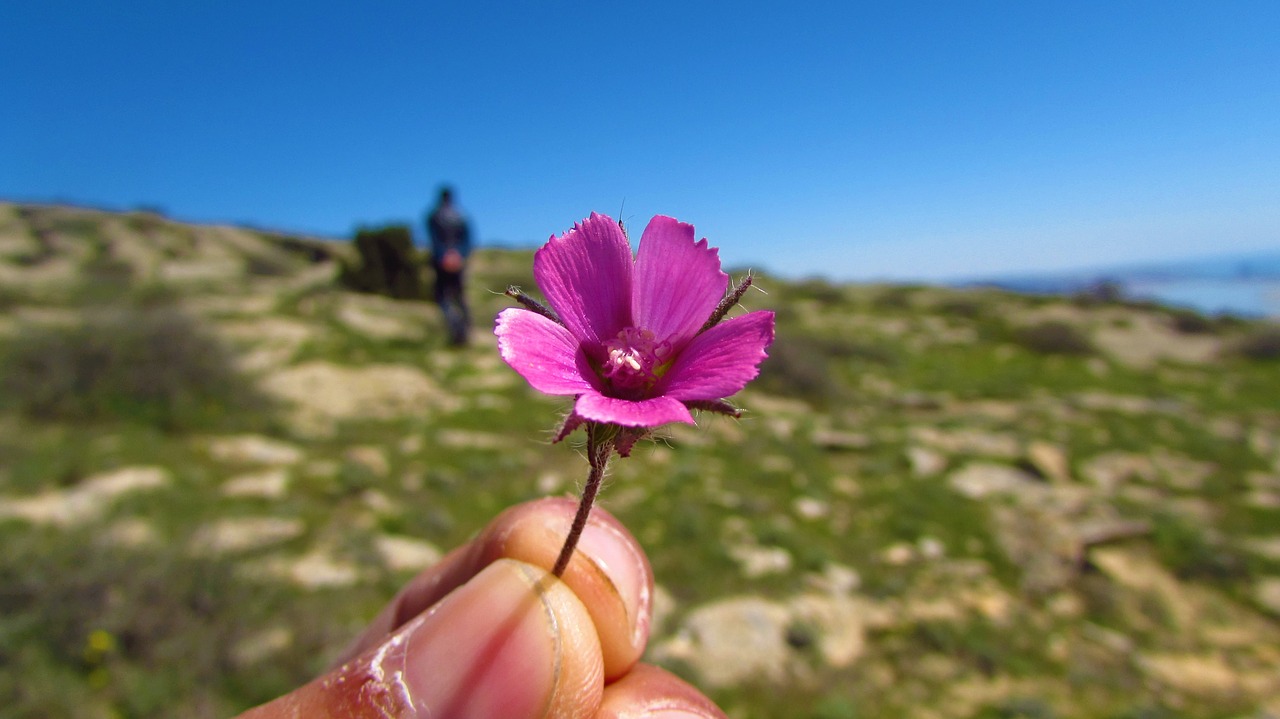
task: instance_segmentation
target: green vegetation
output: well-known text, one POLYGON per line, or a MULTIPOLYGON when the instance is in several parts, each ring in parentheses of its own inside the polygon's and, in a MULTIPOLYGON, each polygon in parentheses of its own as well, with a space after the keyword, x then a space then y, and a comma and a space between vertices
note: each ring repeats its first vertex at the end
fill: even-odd
POLYGON ((233 414, 264 413, 266 402, 234 368, 234 355, 193 317, 169 308, 122 306, 106 310, 90 310, 80 321, 69 325, 19 325, 0 359, 0 397, 22 415, 33 420, 78 422, 125 419, 170 430, 213 427, 233 414))

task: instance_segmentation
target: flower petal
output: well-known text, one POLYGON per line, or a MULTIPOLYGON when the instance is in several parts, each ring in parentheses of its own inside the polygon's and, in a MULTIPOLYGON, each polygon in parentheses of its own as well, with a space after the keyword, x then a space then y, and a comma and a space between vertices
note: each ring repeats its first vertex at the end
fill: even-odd
POLYGON ((631 427, 654 427, 672 422, 695 424, 691 414, 683 404, 674 398, 661 396, 635 401, 608 397, 593 391, 583 394, 578 398, 573 411, 585 419, 631 427))
POLYGON ((631 296, 633 263, 629 244, 618 225, 608 216, 594 213, 560 237, 552 237, 534 256, 534 273, 537 283, 568 330, 592 352, 631 324, 631 296))
POLYGON ((756 311, 727 320, 699 335, 686 347, 655 389, 659 393, 681 400, 709 400, 727 397, 742 389, 749 381, 758 375, 758 366, 767 356, 766 349, 774 340, 774 313, 770 311, 756 311))
POLYGON ((659 214, 651 220, 643 233, 636 261, 635 287, 631 307, 636 326, 652 331, 659 340, 668 340, 677 352, 700 330, 725 294, 729 277, 721 270, 717 249, 708 247, 706 238, 695 243, 694 226, 659 214))
POLYGON ((579 349, 580 343, 567 329, 540 315, 524 309, 509 308, 499 313, 495 326, 500 356, 537 390, 554 395, 573 395, 596 391, 589 379, 590 371, 584 372, 586 361, 579 349))

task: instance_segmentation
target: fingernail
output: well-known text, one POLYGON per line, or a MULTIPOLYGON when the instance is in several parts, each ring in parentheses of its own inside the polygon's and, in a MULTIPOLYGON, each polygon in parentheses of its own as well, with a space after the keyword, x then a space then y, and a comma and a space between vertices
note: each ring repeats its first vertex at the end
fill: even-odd
MULTIPOLYGON (((605 511, 598 509, 592 513, 562 580, 589 612, 600 641, 606 678, 612 679, 622 676, 640 659, 650 633, 652 573, 638 543, 619 522, 605 511)), ((494 531, 477 543, 478 561, 488 561, 488 556, 507 556, 550 569, 570 529, 576 506, 570 499, 550 498, 523 505, 494 523, 494 531)))
MULTIPOLYGON (((638 552, 637 545, 615 521, 603 517, 593 516, 586 526, 577 549, 594 563, 615 588, 626 612, 628 625, 631 629, 631 643, 639 644, 647 640, 651 616, 650 569, 646 559, 638 552)), ((566 521, 565 532, 569 528, 566 521)))
POLYGON ((542 717, 546 711, 562 662, 562 646, 554 627, 555 619, 545 593, 546 574, 520 562, 501 560, 488 567, 446 597, 429 612, 405 627, 403 646, 403 686, 408 696, 404 697, 418 716, 470 719, 542 717))

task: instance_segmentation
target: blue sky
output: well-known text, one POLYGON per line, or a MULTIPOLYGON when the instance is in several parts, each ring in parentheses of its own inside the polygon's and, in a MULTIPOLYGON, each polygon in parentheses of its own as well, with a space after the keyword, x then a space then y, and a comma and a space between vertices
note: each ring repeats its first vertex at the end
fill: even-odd
POLYGON ((418 220, 441 182, 452 182, 484 241, 537 244, 595 210, 624 217, 637 230, 656 212, 693 222, 731 265, 840 279, 938 279, 1275 249, 1280 240, 1280 2, 913 2, 857 3, 531 2, 51 2, 7 3, 0 32, 0 199, 73 202, 114 208, 159 207, 176 219, 242 223, 343 237, 360 224, 418 220))

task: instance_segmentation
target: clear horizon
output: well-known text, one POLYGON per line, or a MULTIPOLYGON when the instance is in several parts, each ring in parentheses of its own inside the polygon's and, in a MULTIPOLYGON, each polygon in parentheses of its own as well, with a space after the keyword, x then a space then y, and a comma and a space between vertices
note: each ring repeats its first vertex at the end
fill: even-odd
POLYGON ((54 2, 13 7, 0 31, 1 91, 11 109, 0 117, 0 198, 124 209, 151 206, 183 221, 237 223, 331 237, 348 237, 358 224, 418 223, 441 183, 453 184, 482 241, 534 246, 595 210, 621 217, 638 231, 653 213, 692 222, 732 266, 840 280, 929 280, 1039 272, 1280 250, 1280 42, 1280 5, 1266 2, 1033 5, 1012 3, 856 5, 823 4, 725 11, 663 2, 620 9, 581 3, 435 6, 398 2, 379 6, 227 3, 206 7, 135 2, 95 8, 54 2))

